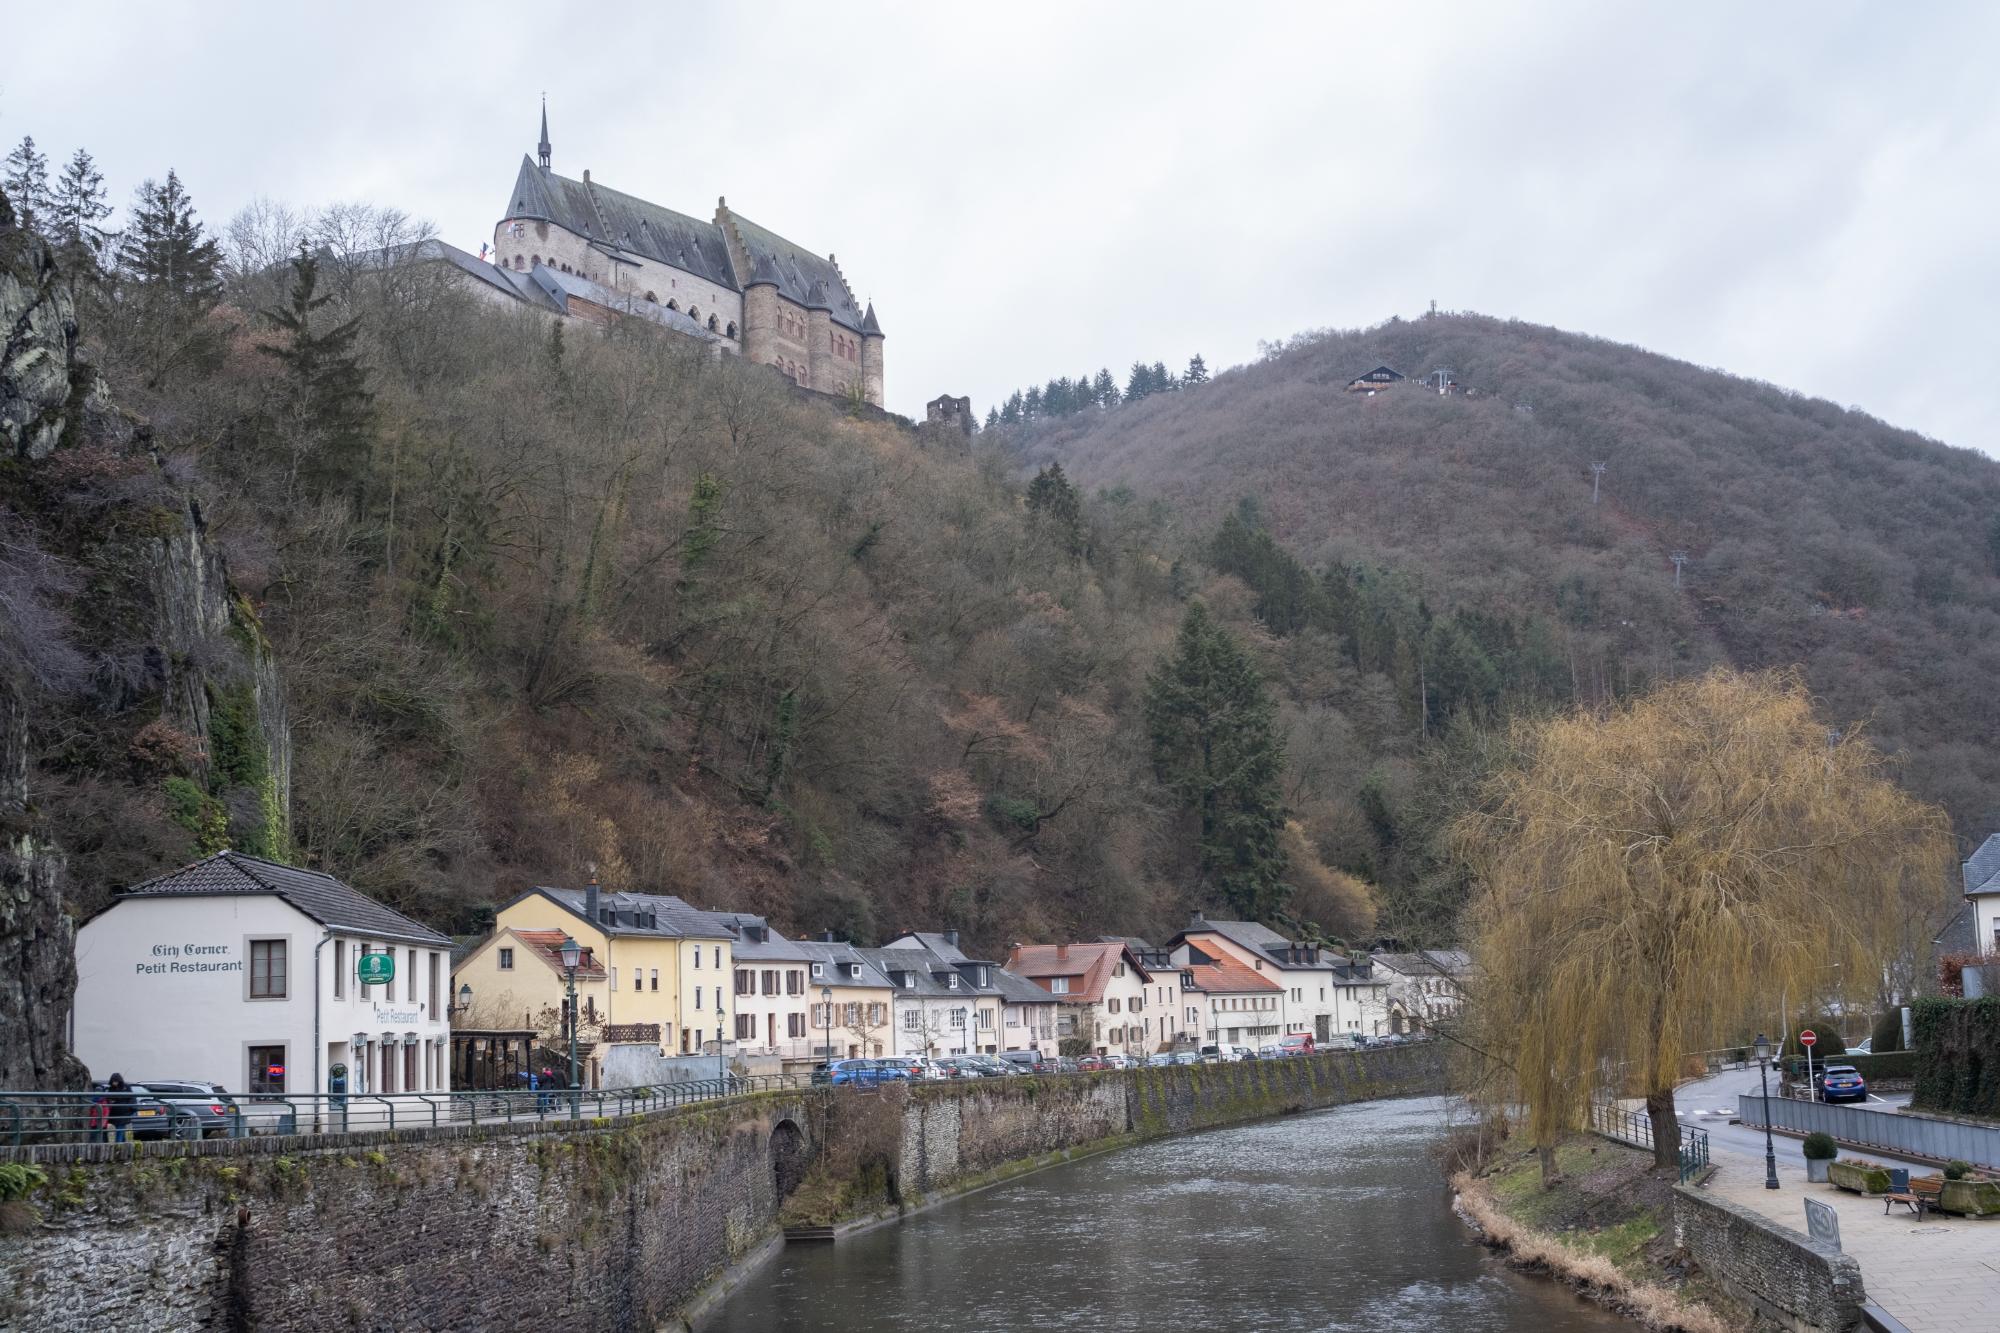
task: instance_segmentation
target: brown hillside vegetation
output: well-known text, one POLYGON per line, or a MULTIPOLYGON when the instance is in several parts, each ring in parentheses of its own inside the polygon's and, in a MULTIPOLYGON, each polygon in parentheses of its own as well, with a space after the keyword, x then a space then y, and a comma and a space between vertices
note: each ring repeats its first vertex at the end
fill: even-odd
POLYGON ((1602 340, 1478 316, 1450 315, 1296 337, 1255 364, 1139 403, 1041 422, 1011 432, 1031 460, 1057 459, 1087 489, 1120 488, 1168 506, 1183 549, 1195 550, 1242 495, 1255 496, 1277 541, 1310 565, 1388 565, 1405 572, 1434 607, 1550 617, 1560 628, 1573 697, 1594 700, 1723 660, 1746 668, 1802 665, 1828 719, 1864 721, 1875 742, 1904 758, 1911 788, 1948 808, 1962 834, 1977 837, 2000 821, 2000 582, 2000 464, 1886 425, 1861 413, 1602 340), (1349 381, 1383 363, 1415 379, 1444 366, 1467 392, 1445 396, 1408 382, 1370 397, 1345 391, 1349 381), (1591 462, 1607 463, 1601 504, 1591 506, 1591 462), (1680 592, 1669 555, 1690 555, 1680 592))

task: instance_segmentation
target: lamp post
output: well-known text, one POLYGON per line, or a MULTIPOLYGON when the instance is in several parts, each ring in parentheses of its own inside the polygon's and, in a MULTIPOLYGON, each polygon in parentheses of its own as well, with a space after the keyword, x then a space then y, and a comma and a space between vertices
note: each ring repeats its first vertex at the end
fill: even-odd
POLYGON ((833 993, 830 986, 823 986, 821 992, 823 1007, 825 1038, 824 1050, 829 1080, 831 1079, 831 1066, 833 1059, 833 1051, 831 1039, 832 1013, 832 1003, 833 993))
POLYGON ((569 1085, 572 1093, 572 1118, 576 1119, 580 1114, 577 1043, 577 1006, 575 978, 581 955, 581 945, 566 933, 559 948, 566 979, 566 1023, 568 1030, 569 1085))
POLYGON ((1759 1064, 1767 1147, 1765 1189, 1774 1190, 1780 1188, 1775 1166, 1775 1153, 1772 1135, 1768 1083, 1768 1065, 1771 1054, 1771 1045, 1765 1034, 1759 1032, 1754 1044, 1754 1052, 1759 1064))
MULTIPOLYGON (((457 992, 455 1005, 448 1002, 446 1014, 448 1029, 456 1016, 467 1013, 470 1009, 473 997, 473 990, 469 983, 462 984, 457 992)), ((470 1082, 469 1060, 466 1082, 470 1082)), ((448 1040, 448 1045, 455 1048, 455 1043, 448 1040)), ((455 1066, 458 1062, 454 1059, 451 1063, 455 1066)))

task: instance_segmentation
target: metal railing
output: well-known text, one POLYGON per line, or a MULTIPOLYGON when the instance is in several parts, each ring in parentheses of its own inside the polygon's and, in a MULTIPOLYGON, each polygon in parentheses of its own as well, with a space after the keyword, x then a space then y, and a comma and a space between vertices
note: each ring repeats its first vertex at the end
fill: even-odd
POLYGON ((231 1094, 210 1098, 163 1097, 136 1092, 124 1108, 98 1092, 0 1091, 0 1143, 11 1145, 336 1133, 406 1128, 613 1118, 748 1094, 808 1087, 805 1074, 730 1076, 633 1088, 509 1090, 371 1094, 231 1094), (113 1110, 130 1110, 130 1115, 114 1121, 113 1110))
MULTIPOLYGON (((1655 1147, 1654 1127, 1648 1114, 1623 1108, 1609 1102, 1596 1102, 1589 1109, 1588 1128, 1602 1136, 1650 1151, 1655 1147)), ((1680 1143, 1677 1152, 1679 1180, 1684 1183, 1708 1165, 1711 1156, 1708 1132, 1683 1124, 1679 1127, 1680 1143)))
MULTIPOLYGON (((1961 1160, 1986 1169, 2000 1169, 2000 1127, 1932 1117, 1909 1111, 1888 1111, 1773 1096, 1769 1102, 1771 1128, 1798 1134, 1825 1132, 1842 1145, 1937 1161, 1961 1160)), ((1738 1094, 1738 1117, 1745 1126, 1762 1129, 1765 1125, 1765 1104, 1760 1094, 1738 1094)))

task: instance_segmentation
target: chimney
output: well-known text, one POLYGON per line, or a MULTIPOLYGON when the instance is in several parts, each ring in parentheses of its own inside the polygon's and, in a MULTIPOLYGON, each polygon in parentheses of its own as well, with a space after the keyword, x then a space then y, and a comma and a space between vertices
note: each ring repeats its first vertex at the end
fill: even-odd
POLYGON ((831 944, 836 942, 834 933, 830 929, 824 932, 823 939, 825 943, 831 944))
POLYGON ((1206 920, 1204 912, 1200 909, 1197 909, 1192 912, 1190 923, 1190 928, 1197 928, 1206 924, 1206 920))
POLYGON ((593 872, 585 891, 584 914, 593 925, 600 924, 600 887, 593 872))
POLYGON ((953 947, 957 947, 959 940, 959 933, 955 930, 948 930, 943 933, 943 938, 946 943, 953 947))
POLYGON ((1067 961, 1069 956, 1069 946, 1065 943, 1059 943, 1056 947, 1056 957, 1058 961, 1067 961))
POLYGON ((587 168, 582 171, 582 182, 588 185, 591 181, 591 171, 587 168))

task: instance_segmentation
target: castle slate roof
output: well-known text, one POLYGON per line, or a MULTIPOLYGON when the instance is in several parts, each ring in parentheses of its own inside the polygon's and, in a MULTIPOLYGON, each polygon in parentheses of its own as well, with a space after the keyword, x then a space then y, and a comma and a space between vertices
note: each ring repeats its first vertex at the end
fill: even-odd
POLYGON ((539 166, 525 153, 506 218, 544 219, 606 247, 620 249, 691 273, 732 291, 738 290, 721 230, 712 222, 699 220, 599 184, 568 179, 539 166))
POLYGON ((1965 863, 1962 868, 1964 891, 1967 895, 1991 893, 2000 893, 2000 832, 1989 836, 1965 863))
MULTIPOLYGON (((752 222, 732 210, 729 215, 749 255, 753 274, 758 274, 760 262, 768 258, 777 275, 780 294, 802 306, 828 308, 834 321, 853 331, 865 332, 862 313, 832 260, 814 253, 752 222), (811 291, 816 282, 822 291, 816 300, 811 291)), ((753 275, 753 281, 765 280, 753 275)))
POLYGON ((883 336, 881 328, 877 320, 872 302, 869 302, 858 332, 868 335, 883 336))
POLYGON ((248 895, 274 895, 305 915, 331 929, 393 941, 450 949, 452 939, 415 921, 323 872, 298 868, 227 850, 131 887, 113 898, 112 907, 128 898, 248 895))

